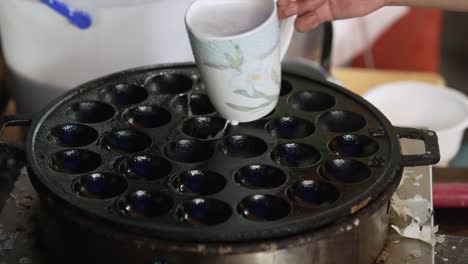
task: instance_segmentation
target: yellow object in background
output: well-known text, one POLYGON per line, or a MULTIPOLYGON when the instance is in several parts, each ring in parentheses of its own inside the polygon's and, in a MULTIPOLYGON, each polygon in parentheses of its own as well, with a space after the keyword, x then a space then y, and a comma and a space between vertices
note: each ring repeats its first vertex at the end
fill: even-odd
POLYGON ((425 82, 438 85, 445 86, 445 80, 439 73, 418 72, 383 70, 362 69, 356 68, 336 68, 332 70, 333 76, 345 87, 354 92, 360 95, 362 95, 375 86, 390 82, 399 81, 408 81, 408 80, 425 82))

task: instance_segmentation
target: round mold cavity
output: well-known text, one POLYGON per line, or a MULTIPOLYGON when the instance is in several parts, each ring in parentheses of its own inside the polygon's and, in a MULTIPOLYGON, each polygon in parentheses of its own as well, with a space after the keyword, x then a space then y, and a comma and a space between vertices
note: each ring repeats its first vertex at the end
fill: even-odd
POLYGON ((71 119, 78 122, 83 123, 97 123, 105 121, 110 119, 114 116, 115 112, 114 108, 108 104, 96 101, 84 101, 82 102, 78 102, 71 105, 66 111, 71 119))
POLYGON ((379 146, 377 142, 373 139, 369 137, 362 135, 345 135, 334 138, 330 143, 329 147, 331 151, 339 155, 347 157, 368 157, 374 154, 379 151, 379 146))
POLYGON ((364 117, 356 113, 351 112, 347 111, 336 110, 325 113, 318 118, 318 126, 322 129, 326 131, 338 133, 348 133, 352 132, 357 131, 365 127, 367 123, 364 117))
POLYGON ((84 173, 92 171, 96 169, 100 166, 101 162, 101 157, 96 153, 88 150, 80 149, 70 149, 68 150, 60 151, 53 154, 49 159, 49 166, 54 170, 58 172, 70 174, 77 174, 84 173))
POLYGON ((128 185, 124 178, 113 174, 105 173, 91 173, 93 174, 84 175, 80 177, 74 182, 73 187, 74 191, 79 195, 83 197, 97 199, 107 199, 115 197, 123 193, 127 189, 128 185))
POLYGON ((185 163, 196 163, 204 161, 209 159, 213 154, 213 149, 211 145, 207 142, 200 141, 194 140, 189 140, 185 139, 169 143, 165 148, 165 153, 168 158, 175 161, 185 163))
POLYGON ((285 80, 282 80, 281 85, 280 96, 285 96, 289 94, 293 90, 293 86, 292 85, 289 81, 285 80))
POLYGON ((129 109, 124 115, 124 119, 135 127, 140 128, 155 128, 163 126, 170 122, 171 118, 170 112, 160 107, 156 106, 140 106, 138 107, 129 109))
POLYGON ((185 120, 182 126, 182 131, 187 135, 194 138, 204 140, 208 140, 217 139, 223 137, 227 132, 228 124, 226 120, 221 118, 215 117, 193 117, 185 120))
POLYGON ((172 183, 175 189, 182 193, 186 194, 207 195, 213 194, 218 192, 225 188, 226 182, 225 178, 221 175, 217 173, 211 171, 197 170, 191 170, 183 173, 175 178, 172 183))
POLYGON ((365 164, 357 160, 339 159, 329 161, 325 162, 320 168, 319 171, 322 176, 331 179, 335 179, 342 182, 349 183, 357 183, 367 180, 371 175, 371 171, 369 167, 365 164))
POLYGON ((300 118, 290 117, 280 117, 282 118, 277 118, 270 121, 266 127, 269 133, 274 137, 288 139, 296 139, 308 137, 314 133, 315 129, 314 125, 310 122, 306 120, 300 118))
POLYGON ((186 92, 192 89, 193 82, 191 78, 187 76, 180 74, 172 74, 166 73, 151 77, 146 83, 146 87, 151 91, 158 94, 178 94, 186 92))
POLYGON ((259 156, 263 154, 267 151, 268 146, 264 141, 259 138, 253 136, 241 135, 235 135, 226 138, 218 144, 218 149, 227 156, 235 158, 251 158, 259 156))
POLYGON ((119 203, 120 210, 126 215, 145 218, 150 217, 154 217, 166 214, 170 211, 173 205, 172 199, 167 195, 161 192, 153 192, 145 190, 139 190, 129 194, 122 200, 119 203))
POLYGON ((172 108, 177 112, 188 115, 207 115, 215 112, 216 111, 209 99, 209 97, 204 94, 193 93, 177 96, 172 103, 172 108))
POLYGON ((245 187, 251 189, 270 189, 279 187, 284 184, 287 178, 286 174, 280 169, 272 166, 264 165, 252 165, 241 168, 234 176, 236 182, 245 187))
POLYGON ((127 153, 133 153, 141 151, 147 148, 151 145, 151 140, 148 136, 143 133, 137 131, 131 130, 118 130, 107 133, 103 138, 101 143, 103 147, 110 151, 118 154, 127 153))
POLYGON ((119 84, 113 85, 107 87, 103 89, 99 92, 100 98, 104 101, 117 105, 129 105, 136 104, 145 100, 148 96, 147 91, 142 87, 137 85, 129 84, 119 84))
POLYGON ((273 221, 281 219, 286 217, 291 212, 291 208, 288 202, 279 197, 271 195, 264 195, 256 194, 245 198, 239 203, 237 209, 239 213, 246 218, 250 220, 259 221, 273 221))
POLYGON ((319 112, 327 110, 331 108, 335 105, 335 101, 334 97, 328 94, 322 92, 308 91, 301 91, 292 95, 289 99, 289 103, 292 108, 300 111, 311 112, 319 112))
POLYGON ((149 180, 153 180, 160 179, 167 176, 173 170, 171 163, 167 160, 161 157, 153 156, 139 155, 124 160, 120 167, 122 172, 129 177, 138 178, 149 180))
POLYGON ((283 166, 290 167, 302 167, 309 166, 313 165, 319 161, 322 155, 313 147, 309 145, 297 143, 285 143, 276 146, 271 153, 271 157, 273 161, 283 166))
POLYGON ((197 226, 203 226, 216 225, 224 222, 228 220, 232 215, 232 211, 229 205, 219 200, 208 198, 196 198, 185 202, 177 208, 177 215, 180 220, 189 224, 197 226))
POLYGON ((298 204, 299 206, 307 208, 316 208, 329 205, 333 203, 339 199, 340 194, 337 188, 336 188, 331 184, 329 183, 311 180, 304 180, 295 183, 289 188, 287 192, 290 199, 298 204))
POLYGON ((98 132, 93 128, 85 125, 77 124, 67 124, 61 125, 56 127, 52 129, 49 135, 49 139, 56 144, 62 147, 79 147, 88 145, 95 141, 98 137, 98 132))

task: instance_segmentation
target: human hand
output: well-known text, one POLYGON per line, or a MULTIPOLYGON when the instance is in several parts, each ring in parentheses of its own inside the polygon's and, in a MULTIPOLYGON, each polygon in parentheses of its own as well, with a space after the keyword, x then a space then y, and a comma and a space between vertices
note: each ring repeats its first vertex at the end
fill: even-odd
POLYGON ((363 16, 368 14, 386 5, 387 0, 295 0, 277 0, 279 18, 281 19, 295 15, 298 15, 295 24, 297 31, 304 32, 314 28, 321 23, 334 20, 363 16))

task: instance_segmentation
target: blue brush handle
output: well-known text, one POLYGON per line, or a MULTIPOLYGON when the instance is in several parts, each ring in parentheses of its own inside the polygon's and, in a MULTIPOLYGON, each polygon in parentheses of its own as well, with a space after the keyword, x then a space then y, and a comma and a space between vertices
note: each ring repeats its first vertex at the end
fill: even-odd
POLYGON ((77 10, 73 10, 64 3, 57 0, 41 0, 41 2, 45 4, 60 14, 67 18, 70 22, 72 24, 81 29, 88 29, 92 24, 92 20, 91 16, 87 13, 83 11, 77 10))

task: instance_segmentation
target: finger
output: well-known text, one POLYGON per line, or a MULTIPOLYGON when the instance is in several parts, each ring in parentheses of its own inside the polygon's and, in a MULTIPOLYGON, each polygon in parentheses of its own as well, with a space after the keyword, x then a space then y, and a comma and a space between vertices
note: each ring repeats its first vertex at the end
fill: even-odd
POLYGON ((280 19, 282 19, 298 14, 299 7, 298 6, 295 2, 291 2, 287 7, 281 10, 278 10, 278 14, 280 19))
POLYGON ((318 8, 323 5, 326 1, 327 0, 297 0, 298 10, 298 14, 301 15, 305 14, 318 8))
POLYGON ((296 19, 295 24, 296 29, 300 32, 305 32, 310 30, 316 27, 320 22, 319 18, 316 12, 315 11, 311 11, 309 12, 304 14, 298 18, 296 19))
POLYGON ((277 6, 279 10, 282 9, 286 8, 289 5, 290 1, 291 0, 278 0, 277 2, 277 6))

